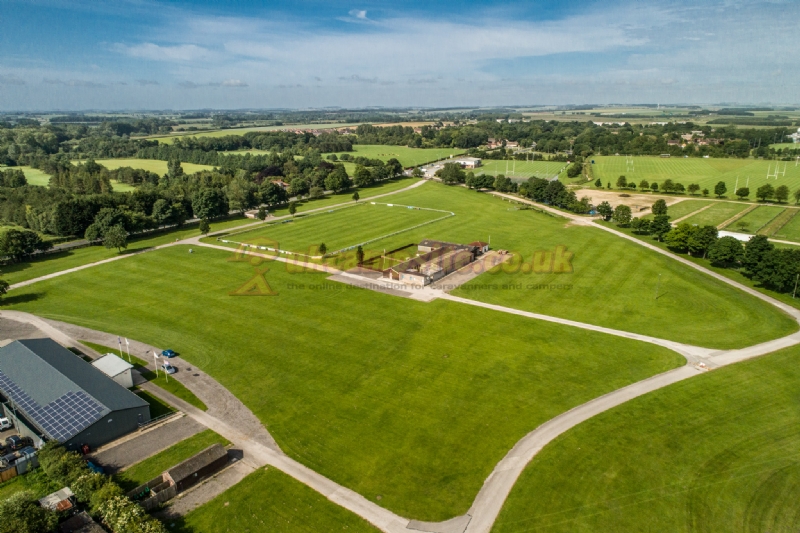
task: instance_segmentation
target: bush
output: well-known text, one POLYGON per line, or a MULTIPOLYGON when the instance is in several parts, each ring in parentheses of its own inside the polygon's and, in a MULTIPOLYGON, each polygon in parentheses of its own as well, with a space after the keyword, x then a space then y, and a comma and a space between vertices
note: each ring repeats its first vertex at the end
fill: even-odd
POLYGON ((58 522, 58 517, 56 513, 40 507, 33 493, 29 491, 24 491, 15 494, 0 502, 0 533, 46 533, 55 529, 58 522))

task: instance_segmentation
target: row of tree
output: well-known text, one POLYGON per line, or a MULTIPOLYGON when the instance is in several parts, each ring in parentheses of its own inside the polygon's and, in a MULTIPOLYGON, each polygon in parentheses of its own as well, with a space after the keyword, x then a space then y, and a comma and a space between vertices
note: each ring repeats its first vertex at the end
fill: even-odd
POLYGON ((633 218, 630 207, 621 204, 612 209, 608 202, 601 203, 597 208, 598 214, 622 227, 630 227, 635 234, 650 235, 663 242, 673 251, 707 259, 715 266, 737 269, 757 283, 776 292, 791 292, 795 290, 800 279, 800 250, 776 248, 764 235, 755 235, 745 243, 731 236, 719 237, 717 228, 711 225, 701 226, 681 223, 673 227, 669 220, 668 207, 663 199, 659 199, 652 207, 653 219, 633 218))

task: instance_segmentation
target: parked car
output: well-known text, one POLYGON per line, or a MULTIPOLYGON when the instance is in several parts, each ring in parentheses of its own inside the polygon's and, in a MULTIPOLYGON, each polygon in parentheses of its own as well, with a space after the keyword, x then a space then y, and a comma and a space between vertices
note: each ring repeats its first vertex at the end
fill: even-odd
POLYGON ((166 358, 172 358, 176 356, 178 354, 171 349, 166 349, 161 352, 162 356, 166 358))
POLYGON ((12 422, 7 418, 4 417, 0 418, 0 430, 5 430, 10 428, 14 426, 13 425, 12 422))
POLYGON ((29 437, 21 437, 17 435, 13 435, 6 438, 6 444, 7 448, 13 451, 19 450, 27 446, 32 446, 34 441, 29 437))
POLYGON ((169 363, 166 362, 160 366, 167 374, 173 374, 177 372, 177 369, 169 363))

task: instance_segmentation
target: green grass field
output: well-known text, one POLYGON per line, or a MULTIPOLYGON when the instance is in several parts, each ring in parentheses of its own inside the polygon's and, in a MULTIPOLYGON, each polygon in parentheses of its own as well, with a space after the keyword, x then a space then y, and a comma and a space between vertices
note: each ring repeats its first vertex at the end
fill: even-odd
POLYGON ((472 171, 477 175, 483 174, 497 176, 495 175, 502 174, 517 181, 523 181, 533 176, 544 178, 551 178, 555 176, 566 176, 566 163, 553 161, 519 161, 491 160, 483 159, 482 166, 472 171))
POLYGON ((392 158, 396 158, 405 167, 415 166, 434 161, 458 155, 463 154, 466 150, 454 148, 412 148, 405 146, 381 145, 353 145, 353 151, 349 152, 336 152, 337 157, 341 157, 345 153, 353 157, 357 157, 361 156, 371 159, 379 159, 383 161, 387 161, 392 158))
POLYGON ((559 437, 533 459, 515 485, 492 533, 545 532, 715 532, 787 532, 800 530, 800 517, 795 503, 800 496, 800 412, 797 408, 797 392, 800 387, 800 349, 795 347, 701 375, 640 397, 593 418, 559 437))
POLYGON ((0 500, 3 500, 19 492, 26 491, 31 491, 37 499, 45 496, 60 489, 59 485, 52 481, 45 475, 43 470, 40 468, 31 471, 24 475, 15 477, 7 481, 0 484, 0 500))
POLYGON ((683 359, 665 349, 624 339, 440 300, 426 303, 359 289, 329 281, 320 273, 291 274, 275 262, 265 276, 277 296, 245 297, 228 295, 253 278, 254 268, 249 263, 230 262, 231 253, 200 248, 190 255, 183 246, 156 251, 13 291, 4 300, 5 309, 18 309, 119 334, 158 346, 169 346, 222 383, 258 415, 285 452, 320 473, 405 516, 438 521, 464 513, 493 467, 522 435, 557 414, 597 396, 683 363, 683 359), (128 297, 129 287, 136 287, 136 298, 128 297))
POLYGON ((530 265, 536 251, 554 251, 560 244, 575 254, 571 261, 573 273, 543 273, 525 272, 520 265, 509 264, 504 272, 484 274, 453 292, 461 296, 531 311, 703 346, 722 348, 741 347, 784 335, 797 329, 796 323, 767 304, 642 247, 596 229, 566 224, 564 219, 542 215, 530 210, 517 210, 515 204, 459 187, 448 187, 432 183, 420 188, 398 194, 393 202, 446 209, 455 212, 456 216, 393 238, 374 243, 365 248, 368 256, 428 237, 457 243, 491 239, 492 248, 515 251, 530 265), (661 273, 659 297, 655 300, 655 291, 661 273), (717 313, 726 318, 722 321, 714 320, 717 313))
POLYGON ((204 505, 175 521, 168 521, 168 530, 175 533, 308 533, 344 531, 355 533, 378 533, 378 530, 362 519, 330 501, 315 491, 274 468, 265 468, 252 473, 233 487, 204 505))
POLYGON ((775 144, 770 144, 770 148, 772 148, 776 150, 780 149, 785 150, 800 150, 800 143, 777 143, 775 144))
MULTIPOLYGON (((139 372, 143 378, 179 398, 204 411, 207 410, 207 406, 187 388, 175 378, 170 378, 163 372, 156 373, 147 369, 145 361, 133 355, 131 355, 131 362, 139 372)), ((114 348, 101 345, 86 341, 81 341, 84 345, 89 347, 101 354, 112 353, 119 355, 119 350, 114 348)), ((156 398, 157 401, 155 409, 158 414, 154 413, 152 409, 150 414, 152 419, 165 413, 163 406, 157 403, 163 404, 162 401, 156 398)), ((123 359, 128 359, 127 354, 123 348, 122 355, 123 359)), ((150 403, 150 399, 145 396, 144 398, 150 403)), ((170 411, 175 410, 168 407, 170 411)), ((148 396, 153 397, 145 392, 148 396)), ((152 360, 148 363, 152 364, 152 360)))
MULTIPOLYGON (((90 246, 69 251, 53 253, 1 267, 0 276, 6 281, 11 284, 35 278, 113 257, 119 255, 116 249, 107 249, 101 246, 90 246)), ((128 254, 148 248, 169 243, 173 241, 201 235, 197 223, 178 229, 174 229, 148 236, 136 237, 130 237, 128 241, 128 248, 122 254, 128 254)), ((211 222, 211 231, 219 231, 230 228, 234 228, 254 221, 238 216, 229 219, 211 222)))
MULTIPOLYGON (((141 169, 162 175, 167 174, 167 161, 144 159, 101 159, 95 161, 108 169, 113 170, 124 167, 129 167, 137 169, 141 169)), ((191 174, 205 170, 212 170, 213 166, 188 163, 182 163, 182 168, 186 174, 191 174)), ((125 184, 114 184, 115 188, 120 185, 125 184)))
MULTIPOLYGON (((704 207, 712 203, 711 201, 701 200, 684 200, 668 206, 668 214, 672 221, 683 217, 695 212, 704 207)), ((652 213, 648 211, 648 214, 645 218, 653 219, 652 213)))
POLYGON ((798 216, 799 211, 794 211, 795 215, 783 226, 778 229, 772 236, 773 238, 794 241, 800 242, 800 216, 798 216))
POLYGON ((695 224, 699 226, 712 225, 717 226, 732 218, 732 217, 750 207, 751 204, 730 202, 716 202, 713 206, 698 213, 690 217, 683 221, 689 224, 695 224))
POLYGON ((26 166, 17 167, 24 172, 28 184, 48 187, 49 185, 50 176, 41 170, 26 166))
POLYGON ((755 209, 747 213, 724 229, 737 231, 754 234, 757 233, 785 210, 785 207, 771 206, 760 206, 755 209), (741 223, 746 223, 748 226, 740 226, 741 223))
POLYGON ((436 211, 424 209, 410 209, 403 206, 373 205, 368 202, 362 202, 351 207, 341 208, 327 212, 315 213, 285 221, 274 222, 253 230, 227 237, 233 241, 247 243, 262 243, 266 246, 312 255, 318 255, 318 245, 325 243, 329 253, 390 234, 450 216, 448 212, 436 211))
POLYGON ((758 187, 767 183, 776 186, 786 184, 792 192, 800 187, 800 166, 795 166, 795 162, 780 162, 780 171, 786 170, 785 176, 766 180, 768 171, 774 172, 779 162, 764 160, 742 159, 666 158, 643 156, 633 158, 633 170, 627 165, 625 156, 596 156, 593 168, 595 178, 599 178, 606 182, 611 182, 613 186, 620 175, 625 175, 628 180, 637 183, 644 179, 651 183, 655 181, 661 185, 665 179, 671 179, 677 183, 689 184, 696 183, 702 188, 707 188, 713 193, 714 187, 720 180, 726 183, 728 197, 733 198, 738 177, 738 187, 744 187, 749 182, 751 198, 755 198, 755 192, 758 187))
POLYGON ((129 491, 149 481, 168 469, 189 458, 210 446, 218 443, 224 446, 229 444, 227 440, 211 430, 207 429, 179 442, 164 450, 136 464, 114 476, 116 481, 125 491, 129 491))

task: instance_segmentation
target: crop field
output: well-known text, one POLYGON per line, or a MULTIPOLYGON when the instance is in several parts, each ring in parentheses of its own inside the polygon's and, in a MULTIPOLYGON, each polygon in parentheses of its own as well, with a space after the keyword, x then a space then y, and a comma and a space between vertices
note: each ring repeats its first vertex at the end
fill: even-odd
POLYGON ((695 224, 699 226, 711 225, 716 226, 720 225, 751 206, 750 204, 730 202, 716 202, 713 206, 698 213, 683 221, 689 224, 695 224))
POLYGON ((145 483, 165 471, 214 444, 220 444, 225 446, 229 443, 223 437, 208 429, 187 438, 152 456, 134 465, 115 476, 115 480, 124 490, 129 491, 145 483))
POLYGON ((464 513, 491 470, 520 437, 546 420, 591 398, 684 363, 679 355, 652 345, 442 300, 426 303, 351 287, 330 281, 321 273, 293 273, 273 262, 264 277, 277 296, 230 296, 259 272, 248 262, 231 262, 232 254, 206 248, 175 246, 67 275, 16 290, 4 298, 5 309, 22 309, 50 318, 76 323, 162 346, 170 346, 219 381, 256 413, 286 453, 334 480, 405 516, 438 521, 464 513), (136 298, 130 297, 130 287, 136 287, 136 298))
POLYGON ((356 515, 349 512, 303 484, 275 469, 267 467, 252 473, 234 486, 210 501, 181 518, 170 520, 170 533, 303 533, 346 531, 353 533, 380 533, 377 529, 356 515))
POLYGON ((740 188, 748 186, 751 192, 751 198, 755 198, 755 192, 758 187, 767 183, 776 186, 786 184, 792 192, 800 187, 800 166, 796 166, 794 162, 781 162, 747 159, 721 159, 687 158, 633 157, 633 169, 626 164, 627 157, 622 156, 596 156, 593 168, 595 178, 599 178, 614 185, 619 175, 625 175, 628 180, 638 183, 642 180, 662 184, 666 178, 685 185, 696 183, 712 192, 719 181, 725 182, 727 187, 727 196, 733 198, 737 181, 740 188), (774 173, 777 166, 781 174, 785 171, 785 175, 767 180, 768 172, 774 173))
POLYGON ((272 243, 262 245, 312 255, 319 255, 317 248, 321 243, 325 243, 329 253, 382 237, 388 234, 400 232, 418 225, 432 222, 452 215, 448 212, 427 209, 409 208, 405 206, 363 202, 352 206, 267 224, 260 228, 226 237, 226 239, 240 243, 272 243))
POLYGON ((799 217, 800 211, 794 211, 794 216, 774 233, 772 236, 773 238, 800 242, 800 215, 799 217))
POLYGON ((757 233, 785 210, 785 208, 776 206, 760 206, 755 209, 747 213, 724 229, 756 234, 757 233), (745 227, 743 224, 747 224, 745 227))
POLYGON ((650 531, 655 532, 787 532, 800 530, 800 518, 795 503, 800 497, 800 413, 797 408, 797 391, 800 386, 800 348, 793 347, 692 378, 638 398, 599 415, 570 430, 542 450, 527 467, 513 489, 492 531, 498 533, 538 532, 549 533, 650 531))
POLYGON ((496 160, 482 160, 482 166, 472 171, 477 175, 485 174, 494 176, 502 174, 517 181, 523 181, 534 176, 542 178, 551 178, 557 176, 566 176, 565 169, 567 165, 563 162, 537 161, 518 161, 496 160))
POLYGON ((353 145, 353 151, 349 152, 336 152, 337 157, 347 154, 353 157, 361 156, 371 159, 379 159, 385 162, 395 157, 406 168, 463 154, 466 150, 455 148, 412 148, 404 146, 384 145, 358 145, 353 145))

